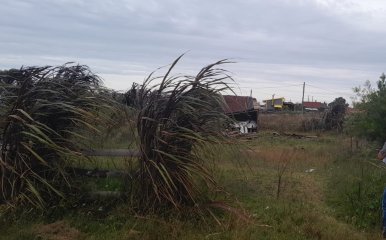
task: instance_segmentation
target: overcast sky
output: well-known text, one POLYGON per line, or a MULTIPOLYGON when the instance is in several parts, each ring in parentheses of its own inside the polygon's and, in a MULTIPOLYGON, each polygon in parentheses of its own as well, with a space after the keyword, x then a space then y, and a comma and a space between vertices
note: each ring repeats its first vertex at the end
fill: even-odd
POLYGON ((301 101, 303 82, 306 82, 305 98, 329 102, 336 97, 342 96, 349 100, 353 87, 363 84, 365 80, 375 81, 386 69, 386 0, 380 0, 194 0, 44 0, 0 0, 0 68, 4 69, 35 65, 56 65, 71 61, 89 65, 92 70, 103 77, 106 86, 119 90, 124 90, 130 87, 133 81, 140 83, 150 72, 161 66, 169 64, 182 53, 188 52, 178 67, 176 73, 195 73, 202 67, 217 60, 228 58, 238 62, 225 67, 232 72, 238 86, 236 92, 241 95, 249 95, 251 89, 254 97, 260 100, 269 98, 273 95, 297 102, 301 101))

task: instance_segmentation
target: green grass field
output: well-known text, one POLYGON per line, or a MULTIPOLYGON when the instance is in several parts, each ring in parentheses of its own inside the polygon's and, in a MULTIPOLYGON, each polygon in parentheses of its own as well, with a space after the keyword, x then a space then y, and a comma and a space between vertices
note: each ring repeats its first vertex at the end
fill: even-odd
MULTIPOLYGON (((380 239, 380 200, 386 180, 385 170, 375 159, 375 147, 370 144, 360 143, 359 148, 351 146, 349 138, 331 133, 321 134, 316 138, 296 138, 288 136, 279 136, 267 131, 261 132, 251 140, 243 140, 240 145, 208 146, 212 169, 222 191, 206 193, 213 198, 229 204, 228 211, 220 210, 228 206, 222 207, 198 214, 194 209, 173 210, 163 211, 162 215, 142 214, 120 200, 110 199, 102 199, 80 202, 75 201, 72 205, 64 204, 51 209, 44 215, 33 209, 25 209, 6 214, 1 209, 0 239, 52 239, 56 240, 79 239, 238 239, 380 239)), ((122 183, 113 178, 88 181, 85 185, 88 189, 113 190, 122 188, 122 183)), ((111 168, 120 168, 126 165, 120 163, 121 159, 95 159, 95 162, 101 161, 111 168)))

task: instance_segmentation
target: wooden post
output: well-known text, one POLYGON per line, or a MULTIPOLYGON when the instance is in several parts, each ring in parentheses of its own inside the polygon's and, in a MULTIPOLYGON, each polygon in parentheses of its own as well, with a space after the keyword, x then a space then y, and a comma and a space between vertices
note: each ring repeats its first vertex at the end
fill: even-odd
POLYGON ((304 100, 305 86, 305 82, 303 83, 303 87, 302 102, 302 114, 304 114, 304 100))

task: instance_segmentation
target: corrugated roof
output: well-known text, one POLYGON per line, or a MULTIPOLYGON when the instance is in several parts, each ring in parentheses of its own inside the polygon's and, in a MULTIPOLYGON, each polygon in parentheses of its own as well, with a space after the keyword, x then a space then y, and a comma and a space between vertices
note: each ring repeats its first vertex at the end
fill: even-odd
POLYGON ((241 96, 223 95, 224 99, 227 105, 224 109, 225 113, 231 113, 244 112, 255 109, 254 108, 253 103, 253 98, 249 96, 241 96))
POLYGON ((305 108, 325 108, 326 106, 326 105, 320 102, 304 102, 303 105, 305 108))

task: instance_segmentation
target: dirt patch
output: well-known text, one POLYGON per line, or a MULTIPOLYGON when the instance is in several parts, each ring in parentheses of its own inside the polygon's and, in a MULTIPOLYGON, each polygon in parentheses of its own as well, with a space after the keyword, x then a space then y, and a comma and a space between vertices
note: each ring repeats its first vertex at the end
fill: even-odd
POLYGON ((78 230, 70 226, 64 221, 58 221, 53 223, 44 225, 39 225, 35 227, 34 233, 39 237, 45 240, 77 240, 82 239, 83 234, 78 230))

